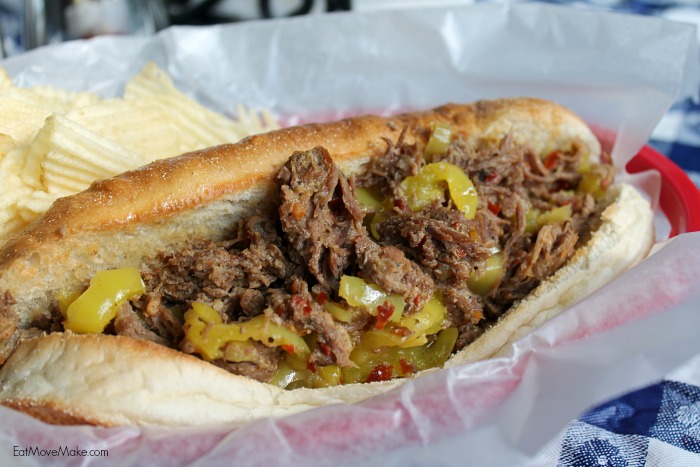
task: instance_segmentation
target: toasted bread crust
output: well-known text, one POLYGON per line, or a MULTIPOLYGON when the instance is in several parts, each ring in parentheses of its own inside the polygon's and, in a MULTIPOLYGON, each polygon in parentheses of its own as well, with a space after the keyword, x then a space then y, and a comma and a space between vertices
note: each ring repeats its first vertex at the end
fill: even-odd
MULTIPOLYGON (((53 305, 58 292, 76 288, 102 269, 140 265, 143 257, 176 249, 190 238, 221 239, 236 221, 251 213, 274 190, 273 176, 293 152, 323 145, 347 174, 356 171, 369 158, 380 156, 387 150, 383 138, 395 142, 404 129, 407 143, 426 144, 429 123, 443 120, 467 139, 500 141, 506 134, 540 154, 556 148, 567 148, 575 142, 586 144, 593 159, 599 156, 600 145, 586 125, 568 110, 549 102, 532 99, 505 99, 465 105, 447 105, 430 111, 385 118, 368 116, 286 129, 166 160, 96 183, 83 193, 59 200, 39 221, 0 250, 0 291, 9 290, 17 302, 21 328, 26 326, 53 305)), ((290 391, 232 374, 192 356, 154 344, 117 336, 55 333, 22 342, 0 372, 0 402, 52 423, 186 425, 225 423, 239 425, 263 416, 279 416, 330 403, 357 401, 401 385, 401 380, 327 388, 290 391)), ((521 328, 536 325, 539 308, 547 308, 547 319, 592 290, 572 289, 568 285, 587 283, 585 278, 605 272, 607 280, 621 273, 646 254, 653 238, 649 205, 632 187, 617 189, 617 196, 603 216, 603 226, 553 281, 545 281, 533 294, 536 298, 514 307, 469 353, 454 355, 452 364, 484 358, 498 351, 521 328), (554 308, 546 297, 561 293, 561 281, 567 284, 568 296, 554 308), (622 244, 613 261, 607 261, 606 250, 622 244)))
POLYGON ((234 221, 247 215, 268 198, 274 188, 272 180, 279 168, 294 151, 325 146, 345 173, 352 173, 370 158, 382 155, 386 149, 384 138, 395 142, 404 129, 407 143, 426 144, 430 122, 443 121, 469 139, 499 140, 509 132, 517 143, 526 144, 539 154, 555 147, 569 147, 574 140, 585 143, 594 159, 600 154, 600 145, 585 123, 570 111, 551 102, 535 99, 518 98, 479 102, 467 105, 449 104, 429 111, 403 114, 395 117, 362 116, 335 122, 294 127, 250 137, 236 144, 219 146, 156 162, 113 178, 96 182, 86 191, 57 200, 45 215, 8 243, 0 252, 0 291, 8 290, 16 300, 22 328, 50 308, 60 290, 75 290, 101 269, 139 265, 143 257, 177 248, 189 238, 218 239, 225 235, 234 221))

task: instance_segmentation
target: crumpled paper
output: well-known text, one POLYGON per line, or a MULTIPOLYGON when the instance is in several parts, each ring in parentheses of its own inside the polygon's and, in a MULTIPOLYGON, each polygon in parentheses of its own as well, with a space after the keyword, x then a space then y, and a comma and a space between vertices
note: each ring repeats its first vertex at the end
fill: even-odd
MULTIPOLYGON (((189 27, 172 28, 150 38, 106 37, 43 48, 0 63, 19 85, 52 84, 75 90, 93 90, 105 96, 118 95, 126 81, 151 60, 170 73, 178 87, 213 109, 234 115, 237 103, 269 109, 285 124, 324 120, 368 112, 383 114, 487 98, 528 95, 555 100, 575 110, 604 137, 619 169, 645 144, 654 126, 675 100, 698 93, 699 64, 694 28, 659 19, 528 4, 502 5, 489 4, 458 8, 339 14, 203 28, 189 27)), ((212 427, 171 429, 126 427, 122 428, 54 427, 0 407, 0 463, 20 465, 121 465, 125 464, 188 465, 232 464, 237 465, 513 465, 527 461, 570 420, 592 404, 655 379, 700 352, 697 334, 700 297, 695 291, 700 271, 700 234, 682 234, 627 274, 519 341, 510 356, 437 372, 406 383, 396 390, 355 405, 333 405, 278 420, 261 420, 242 428, 212 427), (108 449, 109 457, 20 455, 26 447, 108 449)), ((659 188, 658 176, 631 177, 654 200, 659 188)))

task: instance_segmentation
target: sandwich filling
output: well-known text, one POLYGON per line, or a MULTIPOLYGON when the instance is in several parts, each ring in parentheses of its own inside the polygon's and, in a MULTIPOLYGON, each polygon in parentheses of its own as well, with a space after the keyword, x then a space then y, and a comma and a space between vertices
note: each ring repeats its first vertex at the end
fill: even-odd
MULTIPOLYGON (((493 325, 513 305, 564 265, 594 229, 615 171, 607 158, 594 164, 582 143, 539 154, 505 136, 499 141, 472 142, 437 123, 418 142, 388 141, 385 154, 368 162, 359 173, 346 177, 323 147, 294 153, 277 173, 275 199, 232 227, 225 241, 194 240, 178 251, 159 254, 135 268, 102 271, 79 291, 66 291, 58 297, 54 318, 22 332, 32 334, 44 331, 102 332, 152 341, 197 356, 230 372, 290 389, 387 380, 443 365, 450 355, 470 344, 493 325)), ((7 294, 0 298, 0 353, 7 354, 21 336, 14 329, 13 298, 7 294)))

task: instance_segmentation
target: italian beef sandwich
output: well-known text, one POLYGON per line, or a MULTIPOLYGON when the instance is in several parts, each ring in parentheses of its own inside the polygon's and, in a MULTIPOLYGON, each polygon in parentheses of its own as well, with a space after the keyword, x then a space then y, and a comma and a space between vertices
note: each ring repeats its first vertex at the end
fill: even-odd
POLYGON ((44 216, 10 241, 0 252, 0 403, 51 423, 68 424, 184 426, 223 423, 239 426, 259 417, 284 415, 330 403, 358 401, 400 385, 406 378, 506 352, 516 338, 613 279, 645 256, 654 240, 650 204, 631 186, 614 182, 615 169, 588 126, 570 111, 549 101, 519 98, 450 105, 386 118, 371 116, 287 128, 154 163, 93 184, 84 192, 57 200, 44 216))

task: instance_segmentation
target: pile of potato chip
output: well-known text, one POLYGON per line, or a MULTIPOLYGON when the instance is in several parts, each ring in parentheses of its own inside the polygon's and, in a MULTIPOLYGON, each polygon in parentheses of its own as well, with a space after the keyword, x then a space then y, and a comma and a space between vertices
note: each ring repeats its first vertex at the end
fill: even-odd
POLYGON ((246 136, 277 128, 278 124, 268 112, 259 113, 239 105, 237 119, 232 119, 204 107, 177 89, 168 75, 151 62, 127 83, 122 98, 104 99, 93 93, 73 92, 49 86, 17 88, 4 71, 0 69, 0 201, 0 246, 48 209, 55 199, 84 190, 95 180, 106 178, 160 159, 219 144, 238 141, 246 136))

